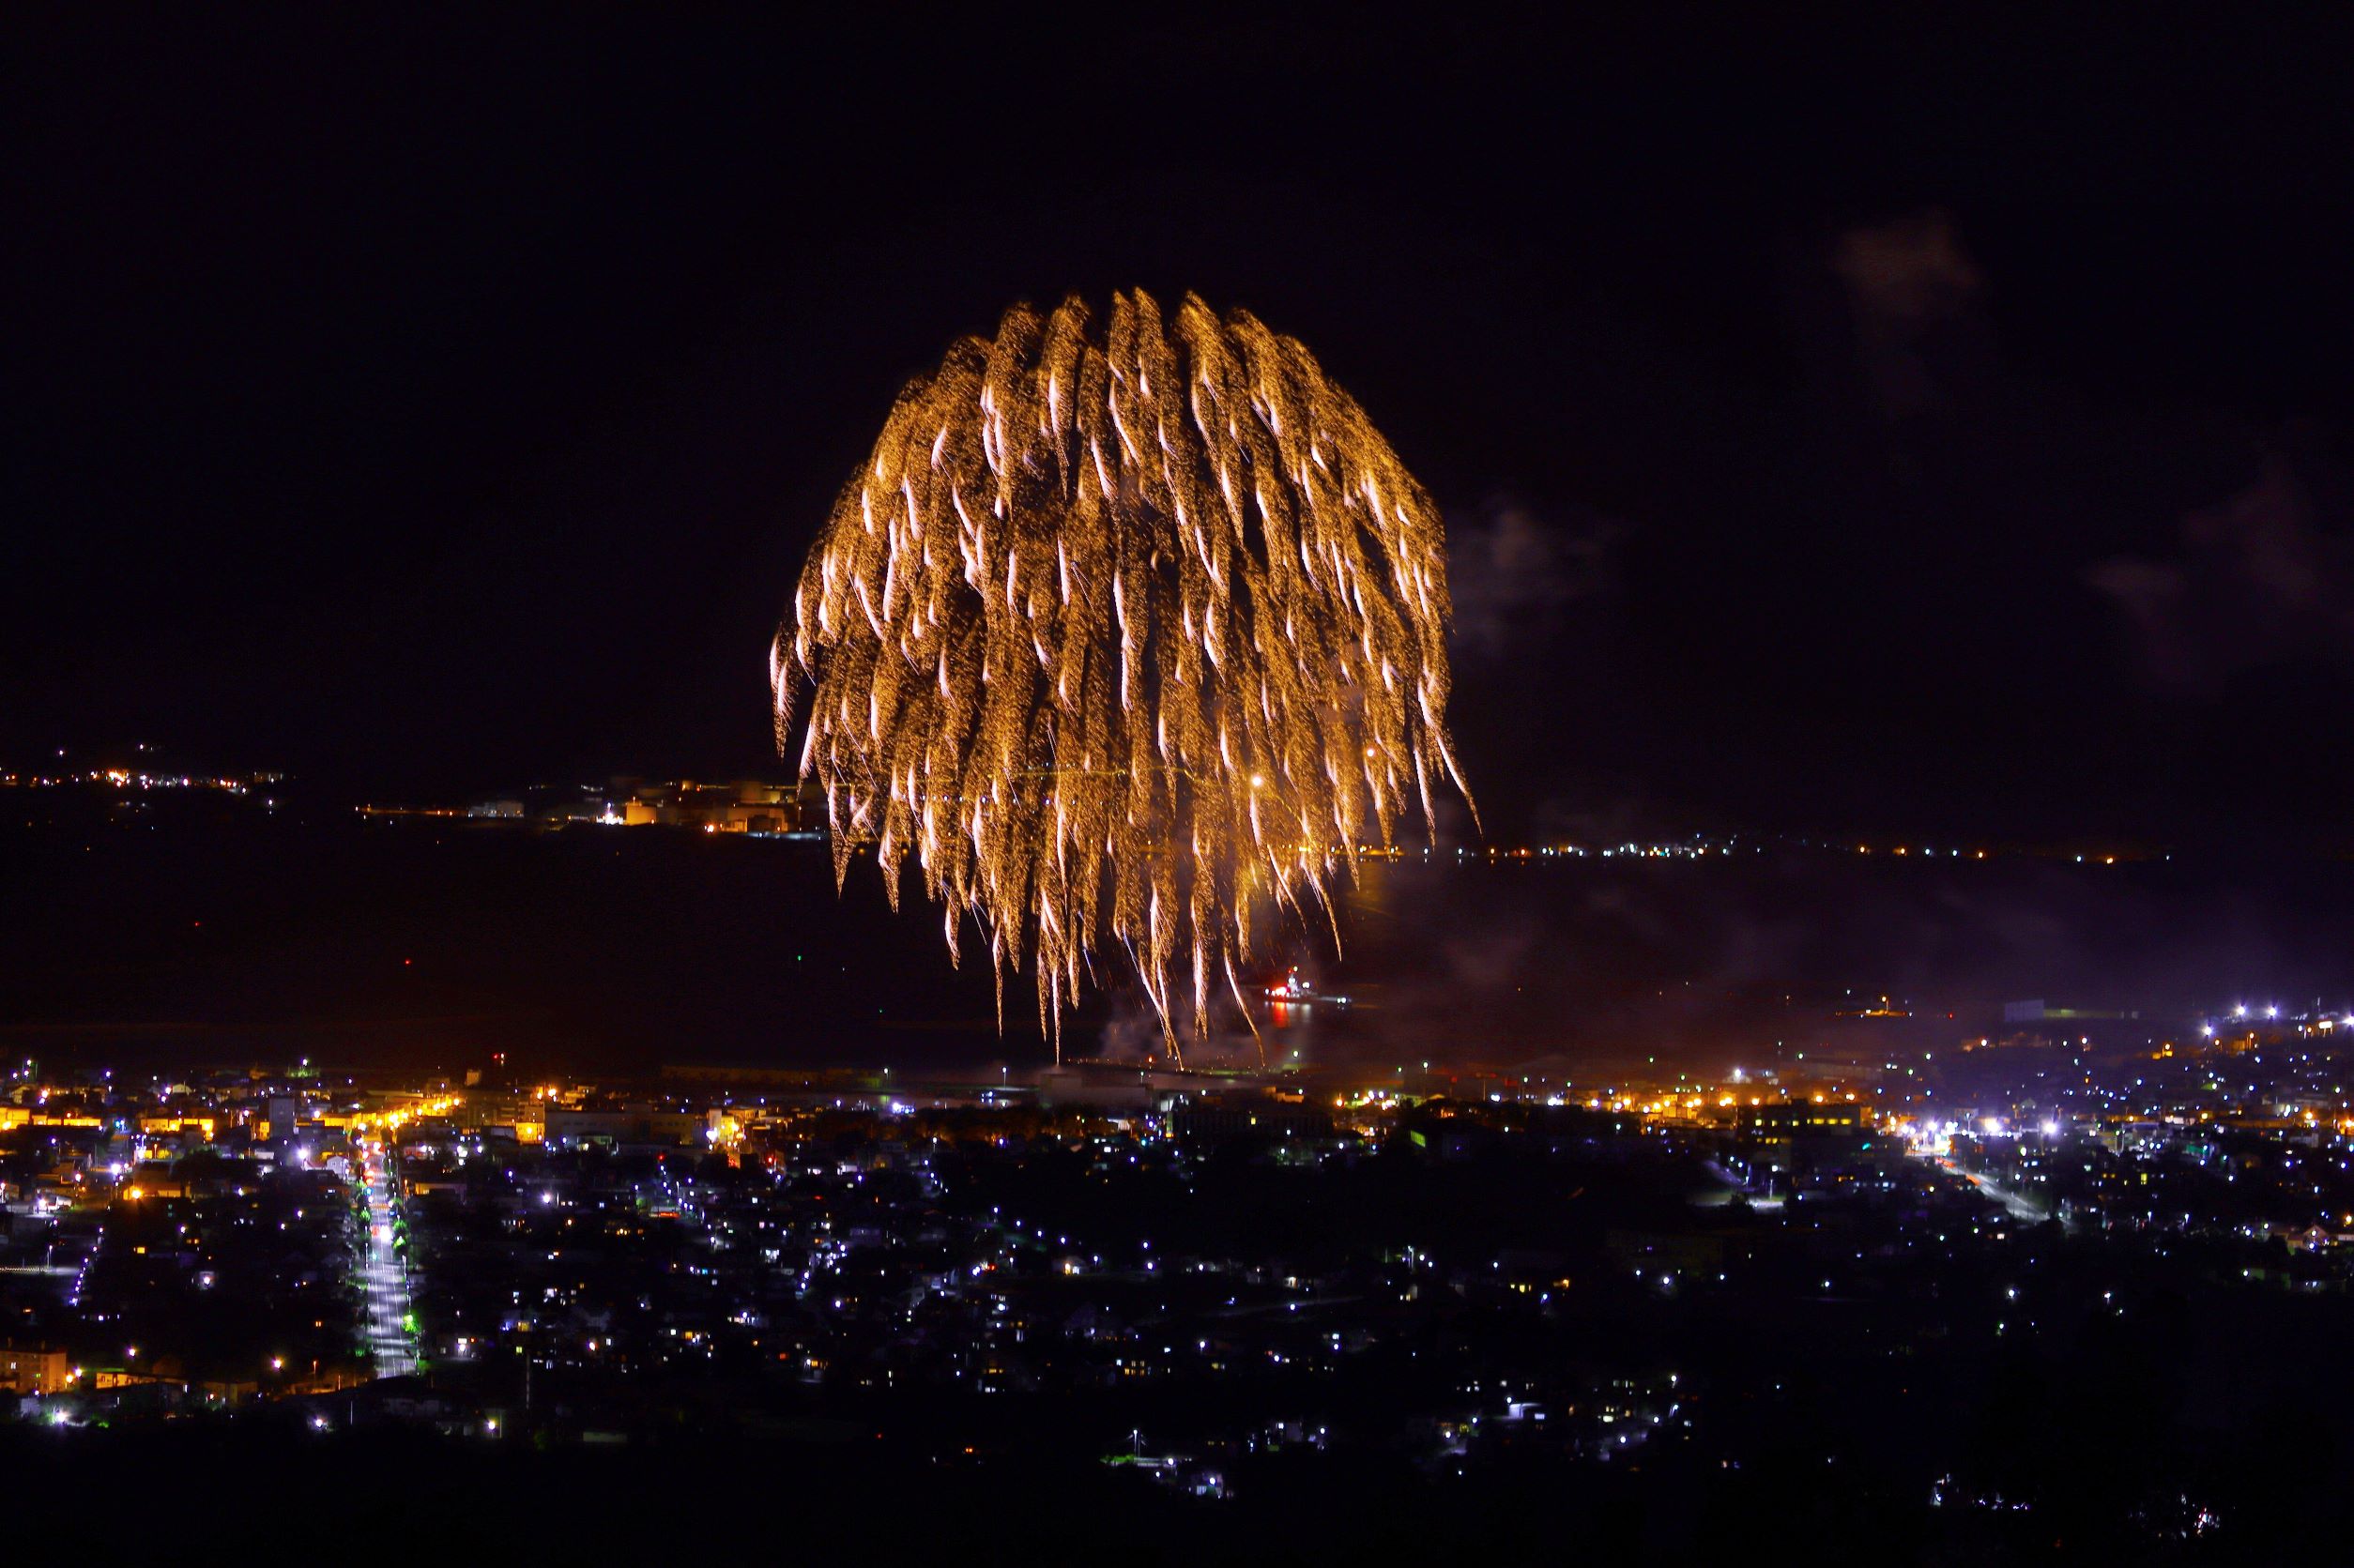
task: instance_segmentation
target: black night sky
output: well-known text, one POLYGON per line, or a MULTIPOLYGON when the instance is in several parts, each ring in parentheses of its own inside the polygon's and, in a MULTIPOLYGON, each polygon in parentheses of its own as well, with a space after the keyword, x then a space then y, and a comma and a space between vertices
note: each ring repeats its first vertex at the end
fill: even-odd
POLYGON ((19 763, 49 746, 153 739, 223 767, 274 767, 360 795, 463 793, 563 776, 771 773, 763 650, 802 553, 903 380, 1011 302, 1135 284, 1245 307, 1311 345, 1448 509, 1461 615, 1456 724, 1472 780, 1504 836, 1629 825, 2156 835, 2354 830, 2336 744, 2354 673, 2354 306, 2345 43, 2297 8, 2112 12, 2010 28, 1829 11, 1731 29, 1713 9, 1650 7, 1646 22, 1375 29, 1361 13, 1225 25, 1025 20, 987 8, 945 25, 552 12, 48 13, 8 53, 8 565, 0 574, 0 745, 19 763))

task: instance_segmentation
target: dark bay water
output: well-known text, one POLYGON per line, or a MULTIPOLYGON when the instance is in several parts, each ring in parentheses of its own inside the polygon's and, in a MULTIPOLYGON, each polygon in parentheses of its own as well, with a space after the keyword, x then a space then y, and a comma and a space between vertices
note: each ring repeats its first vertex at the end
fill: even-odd
MULTIPOLYGON (((54 1061, 237 1061, 309 1055, 345 1063, 459 1067, 504 1049, 516 1062, 577 1068, 667 1062, 943 1066, 1035 1062, 1047 1052, 1026 979, 1009 983, 1001 1036, 985 965, 948 966, 938 911, 912 891, 894 917, 869 862, 838 896, 822 845, 645 830, 527 830, 499 825, 245 813, 160 820, 45 819, 0 830, 0 1047, 54 1061)), ((2354 864, 2312 859, 2197 859, 2110 867, 2026 859, 1936 863, 1780 849, 1728 860, 1375 865, 1343 902, 1341 958, 1322 926, 1292 934, 1284 957, 1353 1002, 1270 1035, 1306 1058, 1720 1062, 1754 1058, 1777 1040, 1836 1040, 1857 1000, 1889 995, 1914 1014, 1901 1028, 1932 1042, 1980 1028, 2010 998, 2163 1016, 2242 999, 2343 1005, 2354 991, 2354 864)), ((1132 987, 1117 987, 1064 1025, 1074 1053, 1129 1046, 1151 1036, 1132 987)))

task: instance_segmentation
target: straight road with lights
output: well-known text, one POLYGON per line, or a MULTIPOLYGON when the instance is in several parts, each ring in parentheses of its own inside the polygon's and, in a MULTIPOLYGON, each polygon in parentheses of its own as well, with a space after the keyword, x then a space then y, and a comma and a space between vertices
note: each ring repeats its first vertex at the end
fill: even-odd
POLYGON ((380 1148, 370 1148, 362 1155, 362 1177, 367 1199, 369 1236, 362 1282, 366 1293, 369 1340, 375 1374, 379 1378, 404 1376, 415 1370, 417 1361, 407 1324, 411 1305, 405 1262, 395 1249, 390 1180, 380 1148))

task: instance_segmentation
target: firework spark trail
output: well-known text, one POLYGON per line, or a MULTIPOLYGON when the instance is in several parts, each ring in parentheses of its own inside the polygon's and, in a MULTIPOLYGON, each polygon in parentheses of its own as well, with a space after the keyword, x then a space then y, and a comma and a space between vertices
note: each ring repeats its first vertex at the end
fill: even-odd
POLYGON ((1433 780, 1462 784, 1444 728, 1448 595, 1438 510, 1351 397, 1330 383, 1305 347, 1238 311, 1222 319, 1190 295, 1169 319, 1142 291, 1116 297, 1101 327, 1076 297, 1046 315, 1016 305, 990 342, 968 337, 902 391, 867 463, 845 489, 805 568, 771 654, 779 747, 787 752, 799 696, 807 692, 800 770, 824 788, 839 882, 858 842, 874 842, 893 906, 910 851, 944 915, 952 960, 966 913, 986 936, 1001 1005, 1004 972, 1035 962, 1042 1028, 1055 1028, 1107 939, 1131 956, 1174 1055, 1180 1006, 1205 1035, 1212 997, 1258 949, 1254 906, 1332 914, 1328 888, 1369 838, 1388 846, 1402 810, 1431 818, 1433 780))

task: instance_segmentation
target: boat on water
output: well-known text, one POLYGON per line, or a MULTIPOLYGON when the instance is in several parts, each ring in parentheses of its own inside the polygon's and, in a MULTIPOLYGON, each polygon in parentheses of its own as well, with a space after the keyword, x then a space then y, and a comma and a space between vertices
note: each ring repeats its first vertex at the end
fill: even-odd
POLYGON ((1344 1008, 1351 1003, 1347 996, 1321 991, 1312 982, 1303 978, 1298 967, 1291 967, 1285 976, 1265 988, 1265 994, 1269 1001, 1289 1006, 1305 1006, 1317 1005, 1344 1008))

